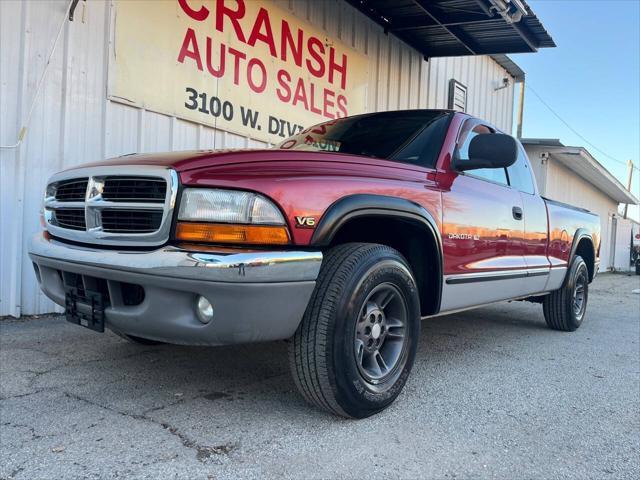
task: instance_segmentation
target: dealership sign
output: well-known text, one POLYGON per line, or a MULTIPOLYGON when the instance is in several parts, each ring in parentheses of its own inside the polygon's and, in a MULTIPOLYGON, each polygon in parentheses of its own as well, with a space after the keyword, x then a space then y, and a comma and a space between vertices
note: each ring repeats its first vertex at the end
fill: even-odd
POLYGON ((310 125, 356 113, 365 112, 368 58, 343 43, 327 38, 323 31, 269 1, 240 0, 170 0, 155 2, 144 0, 119 0, 114 11, 114 32, 110 58, 108 95, 110 99, 255 138, 276 143, 310 125))

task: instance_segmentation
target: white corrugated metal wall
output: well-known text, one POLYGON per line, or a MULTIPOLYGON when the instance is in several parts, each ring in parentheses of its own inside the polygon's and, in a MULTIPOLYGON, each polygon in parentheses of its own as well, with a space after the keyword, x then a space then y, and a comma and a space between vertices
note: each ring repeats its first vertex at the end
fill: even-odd
MULTIPOLYGON (((107 68, 113 5, 109 1, 89 0, 80 2, 73 22, 67 22, 37 102, 25 141, 17 149, 0 149, 0 315, 38 314, 54 310, 54 305, 40 293, 26 251, 27 240, 40 229, 38 212, 46 179, 54 172, 77 164, 127 153, 202 148, 257 147, 265 144, 248 138, 106 100, 107 68)), ((341 0, 280 0, 281 6, 325 29, 330 38, 338 38, 368 56, 371 81, 368 91, 367 111, 407 108, 446 108, 449 79, 454 78, 468 87, 468 112, 487 119, 505 131, 511 132, 513 104, 513 86, 495 91, 508 73, 489 57, 465 57, 424 60, 422 56, 341 0)), ((59 26, 65 16, 68 0, 31 1, 3 0, 0 4, 0 144, 14 144, 32 100, 59 26)))
POLYGON ((631 247, 634 224, 628 219, 618 216, 616 220, 616 225, 615 242, 612 255, 612 266, 615 271, 626 272, 634 270, 636 268, 631 266, 631 247))
POLYGON ((588 209, 599 215, 601 227, 600 271, 606 271, 614 267, 611 261, 612 235, 612 217, 618 214, 618 202, 606 195, 595 186, 579 176, 574 172, 556 161, 551 157, 543 163, 541 159, 541 154, 547 151, 542 147, 526 145, 525 149, 531 162, 538 186, 541 194, 553 199, 588 209))

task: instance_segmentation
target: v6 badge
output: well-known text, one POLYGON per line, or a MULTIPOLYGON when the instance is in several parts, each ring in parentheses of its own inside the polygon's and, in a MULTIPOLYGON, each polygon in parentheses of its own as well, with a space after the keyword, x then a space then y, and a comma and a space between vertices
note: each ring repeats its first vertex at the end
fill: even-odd
POLYGON ((297 216, 295 218, 296 227, 299 228, 314 228, 316 223, 315 217, 297 216))

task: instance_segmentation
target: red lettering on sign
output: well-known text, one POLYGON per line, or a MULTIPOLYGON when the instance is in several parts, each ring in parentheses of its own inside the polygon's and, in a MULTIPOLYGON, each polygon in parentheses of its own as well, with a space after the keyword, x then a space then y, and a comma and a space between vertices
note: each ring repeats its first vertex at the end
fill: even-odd
POLYGON ((271 56, 276 57, 277 56, 273 34, 267 10, 263 7, 261 7, 258 13, 247 43, 251 46, 255 46, 256 41, 263 41, 269 48, 271 56), (262 28, 265 28, 265 33, 262 33, 262 28))
POLYGON ((215 9, 203 0, 177 0, 181 10, 192 20, 198 22, 208 21, 211 34, 198 38, 193 28, 187 28, 178 56, 178 62, 183 64, 190 59, 198 70, 202 71, 205 63, 206 70, 213 78, 231 77, 235 86, 244 82, 255 93, 264 93, 268 87, 270 96, 275 92, 278 100, 291 106, 296 106, 331 120, 348 116, 348 100, 345 94, 349 62, 348 55, 327 44, 325 40, 311 35, 282 18, 279 26, 272 23, 269 11, 265 6, 250 10, 256 18, 247 18, 246 0, 215 0, 215 9), (243 51, 233 48, 227 43, 219 42, 219 32, 224 33, 225 28, 237 41, 254 48, 259 43, 266 45, 271 56, 289 64, 276 71, 275 79, 270 78, 264 58, 250 50, 243 51), (200 55, 199 40, 206 43, 205 58, 200 55), (320 84, 314 83, 313 78, 321 79, 320 84))
POLYGON ((337 102, 341 115, 339 113, 338 117, 344 117, 348 116, 347 109, 347 100, 345 96, 340 94, 337 98, 337 102))
POLYGON ((261 60, 256 58, 251 58, 248 63, 247 70, 247 79, 250 87, 253 91, 257 93, 261 93, 265 90, 267 82, 267 74, 265 66, 261 60), (253 67, 257 67, 260 71, 261 79, 261 83, 257 84, 253 82, 253 67))
POLYGON ((281 101, 287 103, 291 100, 291 89, 290 84, 291 80, 291 76, 286 70, 280 69, 277 74, 277 79, 279 86, 276 90, 276 94, 281 101))
POLYGON ((212 41, 211 37, 207 37, 207 57, 206 61, 207 65, 207 69, 211 75, 217 78, 221 78, 225 72, 225 64, 226 56, 225 52, 226 46, 223 44, 220 45, 220 58, 218 70, 213 68, 211 62, 213 54, 212 41))
POLYGON ((312 82, 310 85, 310 110, 314 113, 320 115, 322 114, 322 110, 315 105, 316 96, 315 93, 315 86, 312 82))
POLYGON ((239 85, 240 60, 246 59, 246 55, 244 53, 237 50, 233 48, 229 47, 228 50, 229 53, 234 56, 234 84, 239 85))
POLYGON ((183 63, 186 56, 196 61, 197 67, 201 72, 203 70, 201 61, 200 54, 194 30, 190 28, 188 28, 184 38, 183 42, 178 58, 178 62, 183 63), (192 46, 192 49, 189 49, 189 46, 192 46))
POLYGON ((307 69, 316 77, 320 78, 324 75, 325 69, 325 65, 322 56, 325 52, 323 43, 319 39, 315 37, 310 37, 308 40, 308 48, 310 56, 317 62, 315 67, 310 59, 306 60, 307 69), (314 50, 314 44, 316 48, 314 50))
POLYGON ((234 10, 225 6, 225 0, 217 0, 216 9, 215 28, 220 32, 224 32, 224 16, 228 17, 231 22, 238 40, 245 44, 246 42, 245 37, 239 22, 245 15, 246 11, 244 0, 237 0, 237 10, 234 10))
POLYGON ((334 84, 334 73, 339 72, 341 76, 341 80, 340 84, 342 89, 346 89, 346 80, 347 62, 347 58, 345 54, 342 54, 342 63, 338 65, 335 61, 335 49, 331 48, 329 53, 329 57, 328 78, 330 83, 334 84))
POLYGON ((307 111, 309 109, 306 92, 304 86, 304 82, 302 78, 299 78, 295 90, 292 105, 296 106, 295 105, 300 102, 304 103, 304 107, 307 111))
POLYGON ((291 50, 291 54, 295 64, 300 67, 302 64, 303 31, 299 28, 297 30, 297 38, 295 44, 289 24, 284 20, 282 21, 281 40, 281 50, 282 60, 286 62, 287 60, 287 51, 289 47, 291 50))
POLYGON ((204 5, 197 11, 192 9, 189 5, 187 0, 178 0, 179 5, 185 13, 195 20, 200 21, 204 21, 208 16, 210 12, 204 5))
POLYGON ((335 93, 325 88, 324 90, 323 103, 324 104, 323 113, 324 116, 332 119, 335 118, 335 114, 333 112, 334 103, 333 100, 335 96, 335 93), (331 111, 328 111, 330 107, 331 111))

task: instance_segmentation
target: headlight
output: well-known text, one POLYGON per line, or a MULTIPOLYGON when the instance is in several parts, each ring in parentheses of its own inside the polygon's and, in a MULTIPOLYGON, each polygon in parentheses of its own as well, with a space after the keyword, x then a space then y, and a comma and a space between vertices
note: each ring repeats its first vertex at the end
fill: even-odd
POLYGON ((285 244, 289 242, 289 236, 284 217, 276 206, 264 196, 250 192, 219 189, 205 189, 189 188, 184 190, 180 205, 176 235, 178 240, 193 242, 261 244, 285 244))
POLYGON ((178 216, 178 220, 246 224, 262 224, 281 225, 285 224, 283 216, 274 204, 263 196, 250 192, 216 189, 186 189, 183 193, 178 216))
POLYGON ((50 183, 46 187, 44 196, 45 200, 50 199, 54 199, 56 194, 57 187, 55 183, 50 183))

